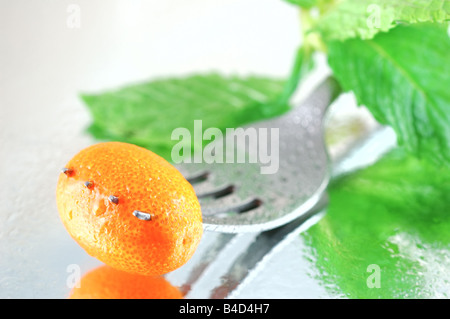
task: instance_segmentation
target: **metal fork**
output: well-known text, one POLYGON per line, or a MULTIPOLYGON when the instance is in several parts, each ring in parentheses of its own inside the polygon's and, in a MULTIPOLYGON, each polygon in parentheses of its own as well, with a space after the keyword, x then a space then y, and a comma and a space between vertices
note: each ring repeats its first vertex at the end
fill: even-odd
POLYGON ((329 180, 329 162, 324 140, 323 119, 327 108, 339 93, 338 84, 331 78, 327 78, 299 106, 285 114, 276 118, 259 122, 242 128, 245 133, 232 140, 226 137, 214 140, 211 149, 224 149, 222 163, 212 161, 214 153, 206 154, 199 163, 183 163, 176 166, 193 186, 199 199, 201 205, 205 230, 227 233, 254 232, 269 230, 290 222, 305 214, 315 206, 324 192, 329 180), (259 161, 250 160, 260 157, 262 148, 273 155, 277 170, 269 173, 264 173, 268 165, 259 161), (257 146, 246 143, 252 133, 257 146), (245 160, 237 163, 239 154, 246 154, 245 160), (233 163, 225 162, 229 158, 234 159, 233 163), (268 139, 269 131, 272 135, 268 139))

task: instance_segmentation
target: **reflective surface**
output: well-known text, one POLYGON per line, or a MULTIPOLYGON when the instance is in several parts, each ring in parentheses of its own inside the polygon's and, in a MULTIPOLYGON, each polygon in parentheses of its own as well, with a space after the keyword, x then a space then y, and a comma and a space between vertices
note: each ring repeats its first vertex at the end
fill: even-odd
MULTIPOLYGON (((63 165, 79 150, 95 142, 84 131, 91 121, 78 96, 79 92, 100 90, 162 75, 175 75, 212 70, 242 73, 258 73, 281 76, 288 73, 294 53, 299 41, 297 11, 284 2, 268 0, 188 1, 77 1, 78 7, 62 1, 17 1, 1 1, 0 45, 0 298, 66 298, 79 277, 102 264, 86 254, 69 236, 59 220, 55 202, 56 180, 63 165), (71 16, 77 9, 81 14, 79 22, 71 16)), ((358 199, 351 197, 359 190, 357 182, 371 176, 361 175, 347 188, 331 188, 330 199, 339 204, 332 211, 317 215, 279 242, 273 243, 265 236, 265 244, 255 244, 258 234, 235 235, 206 233, 196 254, 186 265, 166 276, 172 285, 178 286, 190 298, 287 298, 430 297, 449 297, 449 243, 446 236, 448 206, 436 207, 424 195, 414 207, 388 199, 383 203, 397 214, 391 215, 380 209, 377 215, 362 215, 360 208, 369 195, 360 192, 358 199), (381 288, 370 288, 367 283, 376 285, 376 264, 381 269, 381 288), (426 215, 416 214, 419 202, 427 208, 426 215), (229 269, 240 280, 239 284, 231 280, 229 269)), ((334 167, 333 175, 343 174, 352 164, 352 160, 365 164, 370 163, 377 149, 389 148, 396 139, 388 129, 355 157, 341 158, 355 138, 374 128, 374 122, 363 109, 357 109, 351 96, 345 94, 330 111, 327 135, 331 157, 342 165, 334 167)), ((432 186, 423 190, 436 195, 436 189, 448 190, 448 181, 442 181, 443 188, 432 186)), ((416 171, 426 181, 427 171, 416 171)))

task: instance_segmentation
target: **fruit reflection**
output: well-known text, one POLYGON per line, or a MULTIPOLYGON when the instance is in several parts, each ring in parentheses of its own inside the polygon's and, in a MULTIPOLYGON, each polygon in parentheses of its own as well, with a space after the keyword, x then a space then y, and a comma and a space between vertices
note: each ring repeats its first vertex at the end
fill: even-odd
POLYGON ((90 271, 83 276, 80 281, 78 287, 73 288, 68 299, 182 299, 183 295, 177 288, 172 285, 162 276, 146 276, 128 273, 123 271, 117 270, 107 265, 103 265, 90 271))

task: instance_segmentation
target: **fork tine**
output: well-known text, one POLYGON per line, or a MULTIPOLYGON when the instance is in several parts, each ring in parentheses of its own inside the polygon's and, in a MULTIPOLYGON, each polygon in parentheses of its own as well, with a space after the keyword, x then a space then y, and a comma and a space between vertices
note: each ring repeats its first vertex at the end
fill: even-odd
POLYGON ((203 182, 207 180, 210 174, 210 172, 208 171, 201 171, 194 174, 190 174, 186 173, 184 174, 187 174, 185 178, 187 179, 187 181, 193 185, 203 182))

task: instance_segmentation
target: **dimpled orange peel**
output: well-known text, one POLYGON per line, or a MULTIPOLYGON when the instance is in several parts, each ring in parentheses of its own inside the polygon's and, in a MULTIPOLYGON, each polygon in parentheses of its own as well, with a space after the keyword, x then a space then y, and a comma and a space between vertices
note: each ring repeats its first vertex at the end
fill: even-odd
POLYGON ((118 270, 106 265, 103 265, 86 273, 81 279, 77 286, 72 289, 68 299, 182 299, 183 295, 178 288, 172 285, 162 276, 144 276, 130 273, 118 270))
POLYGON ((108 265, 119 270, 142 275, 161 275, 172 271, 180 267, 190 259, 199 244, 203 231, 201 208, 193 188, 177 169, 164 159, 149 150, 130 144, 119 142, 106 142, 87 147, 74 156, 63 169, 58 179, 56 196, 58 209, 61 220, 69 233, 87 253, 108 265))

